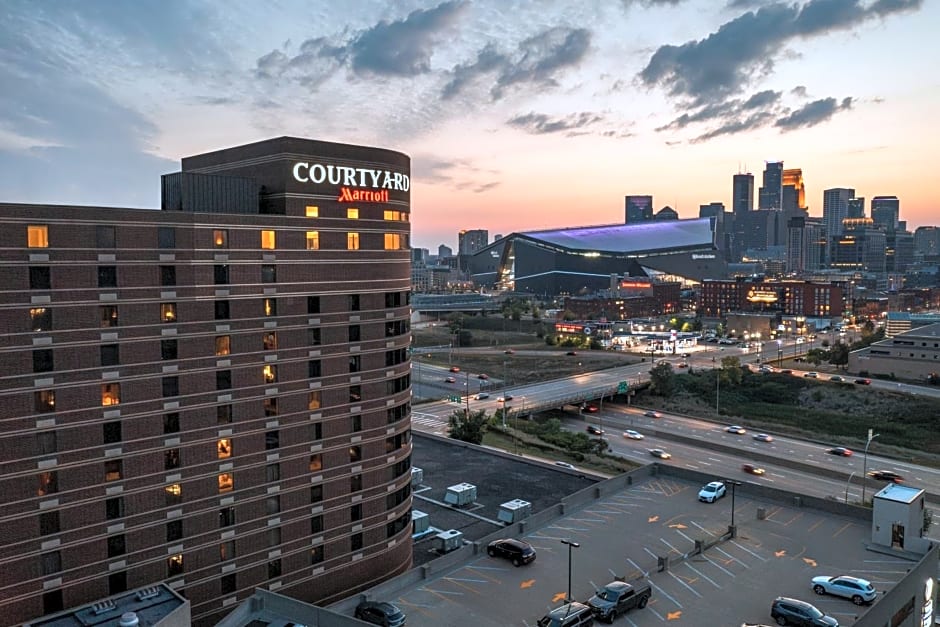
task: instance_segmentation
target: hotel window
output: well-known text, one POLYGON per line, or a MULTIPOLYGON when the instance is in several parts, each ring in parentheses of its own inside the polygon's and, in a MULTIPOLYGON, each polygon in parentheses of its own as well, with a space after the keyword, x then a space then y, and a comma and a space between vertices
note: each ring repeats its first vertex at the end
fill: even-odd
POLYGON ((49 455, 57 453, 57 435, 56 431, 45 431, 37 433, 37 441, 40 455, 49 455))
POLYGON ((183 554, 176 554, 169 557, 167 561, 167 577, 171 577, 183 574, 184 570, 183 563, 183 554))
POLYGON ((101 385, 101 406, 109 406, 118 405, 120 402, 120 384, 116 383, 106 383, 101 385))
POLYGON ((217 424, 230 424, 232 421, 232 405, 218 405, 217 408, 217 424))
MULTIPOLYGON (((225 561, 233 559, 236 557, 235 546, 236 546, 234 540, 230 540, 221 543, 219 546, 220 552, 220 561, 225 561)), ((234 586, 233 589, 227 592, 234 592, 234 586)), ((226 592, 223 586, 223 592, 226 592)), ((234 583, 234 576, 232 580, 234 583)))
POLYGON ((308 403, 308 409, 313 410, 321 408, 322 404, 321 391, 317 390, 309 392, 308 403))
POLYGON ((315 485, 311 487, 311 503, 318 503, 323 501, 323 485, 315 485))
POLYGON ((122 479, 122 460, 109 460, 104 463, 105 477, 105 481, 116 481, 122 479))
POLYGON ((359 342, 361 339, 361 329, 360 325, 350 325, 348 328, 348 338, 349 342, 359 342))
POLYGON ((178 433, 180 430, 180 424, 179 413, 175 412, 168 413, 163 416, 163 430, 164 434, 178 433))
POLYGON ((222 370, 216 372, 216 384, 217 390, 222 390, 231 389, 232 385, 231 372, 230 370, 222 370))
POLYGON ((318 453, 310 456, 309 467, 309 472, 314 472, 322 470, 323 467, 322 462, 322 455, 318 453))
POLYGON ((163 377, 161 382, 162 384, 162 393, 163 397, 170 397, 179 396, 179 376, 170 376, 168 377, 163 377))
POLYGON ((214 265, 214 283, 217 285, 225 285, 229 283, 229 265, 214 265))
POLYGON ((350 522, 354 522, 358 521, 362 519, 362 505, 358 503, 351 506, 350 511, 350 522))
POLYGON ((360 385, 353 385, 349 387, 349 402, 351 403, 360 402, 362 398, 360 385))
POLYGON ((41 536, 50 535, 60 532, 60 516, 59 511, 41 512, 39 518, 39 531, 41 536))
POLYGON ((235 507, 228 507, 230 508, 223 509, 219 511, 219 526, 222 527, 235 526, 235 507))
POLYGON ((276 559, 268 562, 267 569, 268 579, 276 578, 281 576, 282 568, 280 559, 276 559))
POLYGON ((318 515, 311 517, 311 534, 317 534, 323 532, 323 515, 318 515))
POLYGON ((397 250, 401 249, 401 239, 400 234, 394 233, 384 233, 384 250, 397 250))
POLYGON ((350 541, 350 547, 351 551, 360 551, 363 547, 363 533, 356 533, 351 536, 350 541))
POLYGON ((99 349, 101 366, 112 366, 119 365, 119 344, 109 344, 107 345, 101 345, 99 349))
POLYGON ((321 440, 323 436, 322 431, 322 423, 318 422, 310 425, 310 437, 311 441, 317 441, 321 440))
POLYGON ((320 244, 319 231, 306 231, 306 250, 320 250, 320 244))
POLYGON ((349 373, 357 373, 361 371, 361 356, 357 355, 353 355, 349 357, 349 373))
POLYGON ((263 312, 265 317, 272 317, 277 315, 277 302, 275 298, 263 298, 263 312))
POLYGON ((276 416, 278 415, 278 401, 276 397, 266 397, 263 401, 263 408, 265 417, 276 416))
POLYGON ((126 543, 124 534, 118 534, 120 535, 109 536, 107 539, 107 552, 108 558, 117 557, 126 553, 126 543))
POLYGON ((350 490, 353 492, 357 492, 362 490, 362 477, 361 473, 356 475, 352 475, 350 479, 350 490))
POLYGON ((319 217, 319 206, 305 206, 305 217, 319 217))
POLYGON ((261 230, 261 248, 271 250, 275 249, 276 245, 276 236, 274 230, 261 230))
POLYGON ((362 431, 362 418, 359 414, 351 416, 351 430, 353 433, 362 431))
POLYGON ((54 574, 61 571, 61 559, 59 551, 55 551, 41 554, 41 559, 42 575, 45 576, 54 574))
POLYGON ((362 451, 361 446, 355 445, 357 446, 350 446, 348 450, 349 460, 350 463, 354 463, 362 461, 362 451))
POLYGON ((310 360, 308 363, 308 378, 318 378, 322 376, 322 371, 321 364, 320 360, 310 360))
POLYGON ((268 547, 276 547, 280 545, 282 541, 281 527, 270 527, 267 532, 267 541, 268 547))
POLYGON ((231 348, 230 346, 231 342, 231 336, 227 335, 215 336, 215 356, 226 356, 230 354, 231 348))
POLYGON ((122 496, 106 499, 105 504, 106 520, 113 520, 121 518, 124 516, 124 501, 122 496))
POLYGON ((158 247, 162 249, 171 249, 176 247, 175 230, 173 227, 158 227, 158 247))
POLYGON ((175 520, 166 524, 166 543, 175 542, 181 540, 183 537, 183 531, 182 520, 175 520))
POLYGON ((230 439, 226 438, 222 438, 217 441, 217 451, 219 459, 226 459, 231 457, 232 453, 232 443, 230 439))
POLYGON ((51 289, 51 279, 50 268, 47 266, 31 266, 29 269, 29 281, 30 289, 41 289, 46 290, 51 289))
POLYGON ((360 246, 360 238, 358 232, 347 232, 347 250, 359 250, 360 246))
POLYGON ((280 444, 279 439, 279 431, 275 430, 265 432, 265 450, 274 450, 278 448, 280 444))
POLYGON ((103 444, 111 444, 120 443, 122 440, 122 423, 119 421, 111 421, 103 424, 103 444))
POLYGON ((322 544, 311 549, 311 563, 315 565, 324 562, 324 548, 322 544))
POLYGON ((214 229, 212 233, 213 243, 214 248, 228 248, 228 234, 227 230, 221 229, 214 229))
POLYGON ((263 368, 263 381, 265 384, 269 384, 277 382, 277 366, 269 364, 266 364, 263 368))
POLYGON ((28 225, 27 229, 28 239, 28 248, 47 248, 49 244, 48 241, 48 226, 44 225, 28 225))
POLYGON ((275 515, 280 513, 280 501, 279 496, 275 495, 266 497, 266 515, 275 515))
POLYGON ((37 349, 39 350, 32 350, 33 372, 36 373, 50 372, 54 370, 53 357, 53 349, 37 349))
POLYGON ((387 221, 400 221, 402 218, 402 214, 400 211, 392 210, 385 210, 383 213, 383 219, 387 221))
POLYGON ((174 360, 178 358, 178 340, 172 339, 167 339, 165 340, 161 340, 161 360, 174 360))
POLYGON ((277 337, 276 332, 265 332, 263 335, 263 350, 277 350, 277 337))
POLYGON ((165 502, 166 506, 174 506, 182 503, 182 493, 181 484, 172 484, 165 487, 165 502))
POLYGON ((165 470, 172 470, 180 468, 180 449, 175 448, 166 450, 164 453, 165 470))
POLYGON ((116 266, 98 266, 98 288, 117 288, 117 271, 116 266))
POLYGON ((117 306, 111 305, 99 306, 100 317, 99 315, 101 329, 102 328, 106 328, 117 327, 119 322, 117 306))
POLYGON ((218 475, 218 493, 226 493, 232 491, 234 487, 234 478, 232 473, 223 473, 218 475))
POLYGON ((266 482, 275 482, 280 480, 280 465, 277 463, 273 464, 270 464, 265 467, 266 477, 266 482))
POLYGON ((38 480, 39 485, 37 492, 37 496, 44 496, 58 492, 57 471, 48 471, 39 473, 38 480))
POLYGON ((262 283, 277 283, 277 265, 261 265, 261 279, 262 283))
POLYGON ((214 316, 216 320, 229 319, 230 315, 230 306, 229 301, 215 301, 214 306, 214 316))
POLYGON ((320 313, 320 296, 307 296, 307 310, 309 314, 316 313, 320 313))
POLYGON ((359 210, 356 208, 347 208, 347 219, 359 219, 359 210))
POLYGON ((349 311, 359 311, 360 307, 361 299, 359 294, 348 294, 347 297, 347 303, 349 311))
POLYGON ((31 330, 37 332, 49 331, 52 327, 52 312, 51 308, 31 308, 29 311, 30 316, 31 330))
POLYGON ((177 322, 176 303, 161 303, 160 308, 160 317, 162 322, 167 323, 177 322))
POLYGON ((317 346, 321 345, 322 338, 321 333, 321 329, 317 327, 318 328, 308 328, 307 334, 308 336, 308 344, 312 346, 317 346))

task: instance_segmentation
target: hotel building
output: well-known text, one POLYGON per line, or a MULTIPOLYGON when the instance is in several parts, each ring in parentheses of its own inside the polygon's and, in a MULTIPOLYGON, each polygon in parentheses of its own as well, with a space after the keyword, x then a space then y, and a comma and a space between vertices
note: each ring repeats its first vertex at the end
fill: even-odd
POLYGON ((340 599, 411 568, 411 537, 409 157, 389 150, 283 137, 182 159, 182 171, 162 177, 162 210, 9 204, 0 204, 0 440, 0 611, 7 625, 163 581, 191 601, 194 624, 212 624, 259 586, 314 603, 340 599))

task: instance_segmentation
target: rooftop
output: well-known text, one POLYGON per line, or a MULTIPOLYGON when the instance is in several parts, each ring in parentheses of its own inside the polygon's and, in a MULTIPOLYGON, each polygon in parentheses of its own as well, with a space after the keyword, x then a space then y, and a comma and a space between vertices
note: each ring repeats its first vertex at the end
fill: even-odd
POLYGON ((163 583, 109 597, 97 602, 38 619, 26 625, 30 627, 119 627, 122 623, 122 619, 130 619, 127 614, 131 613, 137 618, 139 627, 163 625, 185 625, 190 623, 189 602, 163 583))
POLYGON ((523 232, 518 235, 572 250, 638 254, 646 252, 661 252, 665 250, 684 250, 708 248, 712 247, 713 237, 709 218, 683 220, 647 221, 630 224, 617 224, 523 232))
POLYGON ((875 497, 902 503, 913 503, 925 493, 923 489, 906 486, 892 483, 889 483, 886 487, 874 495, 875 497))

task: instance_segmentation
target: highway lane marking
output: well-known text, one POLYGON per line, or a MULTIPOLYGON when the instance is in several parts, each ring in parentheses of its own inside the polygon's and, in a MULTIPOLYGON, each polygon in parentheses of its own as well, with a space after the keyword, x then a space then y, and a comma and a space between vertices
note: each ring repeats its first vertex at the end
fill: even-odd
POLYGON ((684 581, 679 577, 677 577, 674 573, 670 571, 666 571, 670 576, 698 597, 703 599, 702 595, 684 581))

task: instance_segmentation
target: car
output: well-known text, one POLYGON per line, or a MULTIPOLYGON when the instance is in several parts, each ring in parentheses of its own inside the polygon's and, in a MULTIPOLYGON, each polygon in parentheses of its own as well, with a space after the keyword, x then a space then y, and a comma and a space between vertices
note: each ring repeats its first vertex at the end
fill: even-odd
POLYGON ((671 454, 662 449, 656 448, 652 449, 649 449, 649 453, 654 457, 661 459, 671 459, 671 454))
POLYGON ((756 465, 747 463, 742 465, 742 470, 750 474, 757 475, 765 475, 765 469, 756 465))
POLYGON ((487 552, 490 557, 497 557, 507 559, 515 566, 521 566, 530 563, 536 559, 536 552, 532 545, 525 541, 513 538, 496 539, 487 545, 487 552))
POLYGON ((699 501, 713 503, 726 494, 726 488, 723 482, 718 481, 714 481, 705 485, 698 494, 699 501))
POLYGON ((456 381, 455 377, 449 376, 444 379, 444 381, 447 383, 455 383, 456 381))
POLYGON ((737 425, 733 425, 725 428, 724 431, 728 433, 736 434, 741 435, 746 434, 746 430, 742 427, 737 425))
POLYGON ((828 379, 832 382, 844 382, 845 380, 842 376, 836 375, 832 376, 828 379))
POLYGON ((614 581, 607 584, 596 592, 587 602, 595 618, 601 621, 612 623, 620 615, 625 613, 634 608, 645 608, 652 594, 652 588, 649 582, 643 581, 632 584, 621 581, 614 581))
POLYGON ((904 478, 896 472, 885 470, 876 470, 868 472, 868 476, 874 478, 872 479, 891 481, 895 483, 899 483, 903 482, 904 478))
POLYGON ((774 438, 770 435, 765 433, 758 433, 753 436, 753 439, 760 442, 773 442, 774 438))
POLYGON ((649 410, 644 412, 643 416, 649 418, 658 419, 662 417, 662 414, 659 412, 651 410, 649 410))
POLYGON ((569 351, 565 354, 568 356, 576 356, 578 352, 574 351, 569 351))
POLYGON ((681 369, 684 368, 688 368, 689 364, 686 362, 680 362, 676 367, 681 369))
POLYGON ((504 354, 511 355, 515 354, 515 351, 512 349, 506 349, 505 351, 504 349, 504 354))
POLYGON ((484 373, 481 373, 477 375, 477 378, 481 380, 487 380, 489 379, 488 375, 484 373))
POLYGON ((513 400, 513 396, 509 395, 510 394, 506 394, 497 398, 497 402, 507 402, 513 400))
POLYGON ((860 385, 871 385, 871 379, 865 378, 858 378, 856 379, 855 379, 854 383, 860 385))
POLYGON ((457 366, 451 366, 449 369, 450 372, 455 373, 456 373, 460 372, 460 368, 457 366))
POLYGON ((482 400, 486 399, 490 397, 490 394, 486 392, 479 392, 479 393, 475 395, 475 400, 482 400))
POLYGON ((782 369, 781 371, 780 369, 780 374, 792 375, 793 374, 793 370, 791 369, 782 369))
POLYGON ((836 448, 827 449, 827 453, 838 456, 849 457, 853 455, 853 451, 845 447, 834 447, 836 448))
POLYGON ((784 597, 778 597, 772 602, 771 615, 779 625, 815 626, 824 627, 839 627, 838 621, 833 617, 826 615, 813 605, 801 600, 784 597))
POLYGON ((552 610, 547 614, 537 620, 536 627, 591 627, 594 623, 594 616, 590 607, 584 604, 577 602, 570 602, 562 605, 552 610))
POLYGON ((354 615, 358 619, 371 624, 380 625, 387 627, 399 627, 406 624, 406 615, 396 606, 387 602, 379 602, 363 601, 357 605, 354 615))
POLYGON ((604 435, 605 431, 599 427, 592 425, 587 425, 586 430, 589 434, 600 436, 604 435))
POLYGON ((808 371, 810 372, 805 372, 803 375, 804 378, 818 378, 818 373, 814 371, 808 371))
POLYGON ((644 439, 644 435, 634 430, 627 430, 623 432, 623 437, 626 438, 636 440, 640 440, 644 439))
POLYGON ((582 410, 586 413, 597 413, 599 410, 598 406, 592 404, 588 404, 584 406, 583 406, 582 410))
POLYGON ((811 583, 813 591, 819 595, 829 594, 850 599, 857 605, 869 603, 877 597, 877 592, 869 581, 851 576, 844 575, 835 577, 819 576, 812 578, 811 583))
POLYGON ((555 465, 559 467, 565 468, 569 470, 577 470, 576 467, 571 464, 567 462, 561 461, 555 461, 554 464, 555 465))

